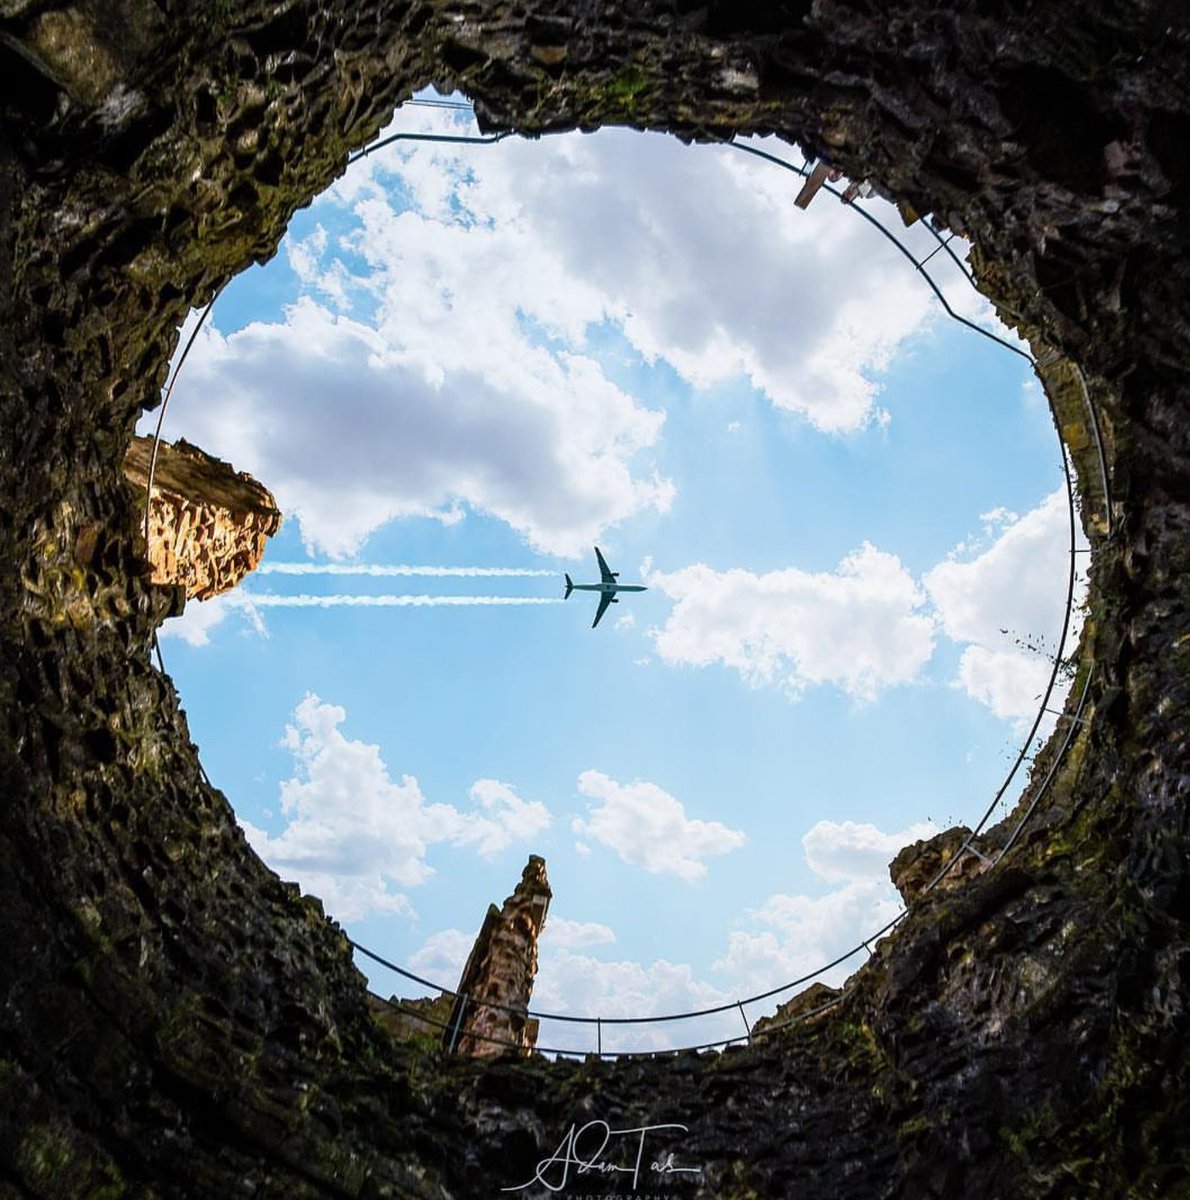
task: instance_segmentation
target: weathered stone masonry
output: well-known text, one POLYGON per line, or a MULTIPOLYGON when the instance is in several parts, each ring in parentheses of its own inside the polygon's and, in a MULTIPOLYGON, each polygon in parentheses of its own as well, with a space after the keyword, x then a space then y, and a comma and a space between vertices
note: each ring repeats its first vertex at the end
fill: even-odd
POLYGON ((537 943, 543 928, 552 896, 542 857, 531 855, 518 884, 500 908, 491 904, 455 991, 457 995, 443 1039, 446 1049, 477 1058, 493 1058, 509 1053, 509 1043, 523 1053, 535 1047, 539 1022, 524 1015, 529 1005, 537 969, 537 943))
POLYGON ((152 569, 151 580, 156 586, 182 586, 188 599, 207 600, 232 588, 259 565, 268 538, 280 529, 281 514, 270 491, 251 477, 181 439, 175 444, 160 441, 155 465, 152 437, 135 437, 123 461, 123 474, 141 495, 142 512, 148 492, 150 469, 154 471, 149 516, 147 555, 152 569))
MULTIPOLYGON (((1190 516, 1190 35, 1179 3, 786 0, 762 3, 263 0, 0 0, 0 945, 0 1196, 482 1196, 530 1174, 581 1112, 628 1124, 680 1120, 706 1197, 1186 1196, 1189 942, 1190 516), (1091 713, 1032 832, 1001 867, 924 900, 862 972, 852 995, 830 1015, 737 1053, 626 1063, 469 1062, 394 1043, 370 1015, 363 982, 336 925, 257 862, 221 794, 203 783, 173 687, 148 662, 151 635, 172 601, 149 587, 135 497, 120 472, 138 414, 154 404, 181 319, 232 274, 271 255, 291 213, 329 183, 402 98, 432 81, 473 95, 484 123, 529 134, 618 123, 700 139, 777 132, 976 240, 982 286, 1041 348, 1081 367, 1106 432, 1115 530, 1093 519, 1094 594, 1083 668, 1091 673, 1091 713)), ((1098 503, 1076 412, 1058 388, 1052 398, 1091 509, 1098 503)))
POLYGON ((527 1055, 537 1043, 538 1021, 527 1016, 537 969, 537 943, 546 920, 551 894, 543 858, 532 854, 516 887, 500 908, 490 904, 454 992, 416 999, 368 997, 374 1017, 399 1040, 420 1039, 440 1046, 445 1052, 489 1060, 510 1054, 527 1055))

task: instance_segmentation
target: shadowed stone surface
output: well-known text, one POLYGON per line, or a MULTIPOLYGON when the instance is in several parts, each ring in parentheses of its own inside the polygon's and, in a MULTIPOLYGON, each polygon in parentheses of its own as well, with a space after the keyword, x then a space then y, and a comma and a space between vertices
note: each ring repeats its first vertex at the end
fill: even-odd
POLYGON ((16 1196, 482 1196, 529 1179, 575 1121, 686 1124, 679 1155, 703 1170, 673 1193, 747 1197, 1176 1196, 1188 1194, 1186 989, 1190 978, 1186 731, 1190 728, 1190 383, 1190 37, 1181 3, 1054 0, 1043 5, 844 0, 548 2, 168 0, 0 0, 0 945, 0 1194, 16 1196), (467 91, 486 125, 530 134, 619 123, 702 139, 776 131, 976 240, 982 287, 1030 338, 1078 473, 1095 553, 1091 619, 1077 688, 1090 671, 1089 716, 1027 834, 1001 866, 917 905, 830 1014, 736 1052, 625 1062, 466 1061, 396 1044, 370 1016, 366 990, 338 927, 255 859, 221 794, 203 782, 172 684, 149 665, 148 646, 172 599, 148 586, 135 501, 119 472, 138 414, 155 403, 181 318, 235 272, 271 255, 291 213, 327 185, 402 98, 430 82, 467 91), (1102 424, 1112 504, 1097 481, 1082 382, 1102 424))

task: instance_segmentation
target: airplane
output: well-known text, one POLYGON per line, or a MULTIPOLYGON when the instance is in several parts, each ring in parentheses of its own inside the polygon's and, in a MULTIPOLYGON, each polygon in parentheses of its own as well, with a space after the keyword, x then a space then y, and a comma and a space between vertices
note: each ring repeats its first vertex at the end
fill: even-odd
POLYGON ((596 584, 574 584, 568 574, 565 575, 566 588, 564 599, 568 599, 573 590, 584 590, 600 592, 601 596, 595 618, 591 628, 596 627, 610 604, 619 602, 615 592, 641 592, 648 589, 643 585, 626 585, 617 583, 618 573, 611 571, 598 547, 594 548, 601 574, 601 582, 596 584))

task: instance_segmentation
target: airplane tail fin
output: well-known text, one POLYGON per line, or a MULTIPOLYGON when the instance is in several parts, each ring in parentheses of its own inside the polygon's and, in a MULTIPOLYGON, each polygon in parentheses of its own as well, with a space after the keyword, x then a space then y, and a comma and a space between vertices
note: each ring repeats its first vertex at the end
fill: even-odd
POLYGON ((566 584, 566 588, 564 596, 564 599, 568 599, 573 590, 573 585, 569 575, 565 574, 564 576, 566 584))

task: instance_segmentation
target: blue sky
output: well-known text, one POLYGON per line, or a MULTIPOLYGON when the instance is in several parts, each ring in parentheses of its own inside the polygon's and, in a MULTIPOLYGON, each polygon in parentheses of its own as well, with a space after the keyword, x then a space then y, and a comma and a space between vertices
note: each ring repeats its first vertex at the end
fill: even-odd
MULTIPOLYGON (((478 147, 399 143, 363 161, 294 221, 277 257, 231 283, 198 338, 172 399, 164 436, 194 440, 272 487, 287 518, 256 577, 166 626, 162 644, 210 777, 227 793, 265 861, 317 894, 360 942, 452 986, 487 904, 508 895, 529 852, 545 854, 555 896, 542 947, 537 1006, 604 1015, 684 1010, 770 989, 847 949, 897 911, 885 866, 900 844, 980 815, 1016 751, 1050 667, 1013 637, 1058 638, 1067 556, 1060 458, 1050 416, 1026 361, 946 319, 920 279, 862 220, 825 194, 798 211, 795 176, 726 147, 689 147, 657 135, 607 131, 478 147), (562 572, 592 580, 596 541, 625 581, 648 583, 591 630, 592 596, 562 600, 562 572), (392 574, 393 566, 472 569, 465 574, 392 574)), ((623 1033, 625 1048, 734 1035, 739 1019, 623 1033)), ((955 308, 989 328, 994 318, 942 254, 931 261, 955 308)), ((406 107, 393 129, 468 132, 467 113, 406 107)), ((542 1041, 579 1046, 584 1033, 553 1027, 542 1041)), ((920 225, 901 234, 919 254, 935 245, 920 225)), ((368 969, 381 994, 417 990, 368 969)), ((870 199, 863 203, 900 231, 894 209, 870 199)))

